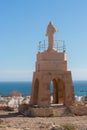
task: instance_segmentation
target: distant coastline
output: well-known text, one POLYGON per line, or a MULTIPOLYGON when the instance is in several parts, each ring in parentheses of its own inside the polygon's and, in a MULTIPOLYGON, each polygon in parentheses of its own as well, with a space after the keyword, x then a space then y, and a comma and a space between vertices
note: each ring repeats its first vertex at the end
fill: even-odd
MULTIPOLYGON (((0 83, 0 95, 7 96, 8 96, 10 92, 14 91, 18 91, 22 93, 24 95, 30 95, 31 93, 32 81, 3 81, 1 82, 0 83)), ((77 96, 82 96, 87 95, 87 80, 74 80, 73 83, 75 94, 77 96)))

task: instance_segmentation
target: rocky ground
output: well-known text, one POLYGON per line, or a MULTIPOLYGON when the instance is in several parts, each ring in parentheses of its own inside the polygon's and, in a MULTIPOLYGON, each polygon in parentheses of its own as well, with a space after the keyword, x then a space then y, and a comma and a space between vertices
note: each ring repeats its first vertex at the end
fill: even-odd
POLYGON ((26 117, 22 115, 17 114, 19 113, 12 112, 0 111, 0 130, 64 130, 62 129, 67 130, 76 130, 73 127, 74 125, 76 129, 79 130, 87 130, 87 116, 75 116, 59 117, 50 117, 46 118, 48 117, 43 118, 39 117, 26 117), (72 129, 71 127, 72 126, 72 129))

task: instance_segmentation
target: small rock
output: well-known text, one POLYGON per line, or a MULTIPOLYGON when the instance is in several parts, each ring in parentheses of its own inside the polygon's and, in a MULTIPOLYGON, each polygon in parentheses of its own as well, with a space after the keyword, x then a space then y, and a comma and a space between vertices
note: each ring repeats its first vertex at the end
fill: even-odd
POLYGON ((1 118, 0 120, 0 124, 4 122, 1 118))
POLYGON ((52 130, 64 130, 62 126, 56 126, 55 123, 53 123, 51 128, 49 129, 52 130))

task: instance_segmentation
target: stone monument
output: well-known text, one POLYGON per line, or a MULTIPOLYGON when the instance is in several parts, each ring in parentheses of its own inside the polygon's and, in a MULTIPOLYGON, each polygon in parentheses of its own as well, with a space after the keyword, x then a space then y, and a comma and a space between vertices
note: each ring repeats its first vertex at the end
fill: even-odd
POLYGON ((56 29, 53 25, 52 22, 50 22, 47 28, 46 35, 48 38, 48 48, 42 52, 38 52, 37 56, 36 65, 36 69, 34 73, 33 74, 32 90, 31 97, 31 105, 36 105, 40 107, 49 107, 53 104, 62 104, 66 106, 67 106, 71 105, 74 101, 74 91, 72 81, 71 71, 68 68, 67 62, 67 58, 65 50, 62 52, 57 51, 55 47, 54 46, 55 41, 54 38, 54 33, 58 31, 56 29), (51 101, 51 94, 50 90, 51 86, 51 82, 53 85, 53 94, 52 92, 53 97, 53 101, 51 101))
POLYGON ((48 45, 49 43, 48 47, 48 51, 56 50, 54 48, 54 33, 57 32, 57 31, 53 25, 52 22, 50 22, 47 28, 46 35, 47 37, 48 35, 48 45))

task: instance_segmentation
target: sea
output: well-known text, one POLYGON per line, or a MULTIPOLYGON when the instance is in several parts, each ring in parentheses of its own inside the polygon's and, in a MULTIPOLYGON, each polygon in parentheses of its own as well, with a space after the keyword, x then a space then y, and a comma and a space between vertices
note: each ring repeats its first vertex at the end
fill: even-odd
MULTIPOLYGON (((31 94, 32 82, 0 82, 0 95, 5 96, 9 96, 9 94, 13 91, 17 91, 22 93, 22 95, 30 95, 31 94)), ((86 96, 87 94, 87 81, 73 81, 74 90, 75 96, 86 96)))

